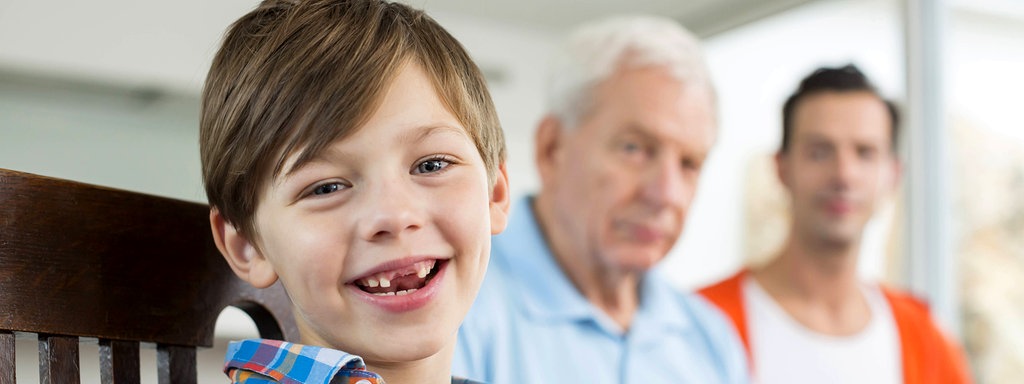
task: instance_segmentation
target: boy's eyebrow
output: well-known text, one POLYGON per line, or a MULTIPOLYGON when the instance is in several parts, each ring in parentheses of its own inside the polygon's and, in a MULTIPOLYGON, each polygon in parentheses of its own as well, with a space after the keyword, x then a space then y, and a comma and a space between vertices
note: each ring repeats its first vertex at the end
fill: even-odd
POLYGON ((441 123, 431 124, 423 125, 412 130, 406 134, 401 135, 399 139, 404 142, 415 142, 420 141, 440 131, 449 131, 463 136, 467 138, 470 138, 466 130, 459 127, 441 123))
MULTIPOLYGON (((455 133, 471 140, 466 130, 459 127, 443 123, 438 123, 434 124, 428 124, 417 127, 399 136, 398 141, 405 143, 414 143, 422 140, 432 135, 439 133, 448 132, 455 133)), ((298 174, 309 165, 320 162, 328 161, 332 158, 345 157, 345 153, 338 153, 332 148, 328 147, 318 154, 299 166, 292 164, 289 166, 290 170, 280 177, 282 182, 298 174)))

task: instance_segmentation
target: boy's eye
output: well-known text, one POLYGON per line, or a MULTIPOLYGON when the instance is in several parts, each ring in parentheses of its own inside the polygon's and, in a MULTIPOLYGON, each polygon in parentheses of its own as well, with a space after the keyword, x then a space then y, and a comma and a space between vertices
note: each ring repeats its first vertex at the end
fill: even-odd
POLYGON ((335 192, 342 189, 344 187, 339 183, 330 183, 324 184, 315 187, 313 191, 313 195, 323 195, 335 192))
POLYGON ((417 165, 415 169, 415 173, 421 173, 419 174, 430 173, 434 173, 440 171, 449 166, 451 162, 441 158, 434 158, 421 162, 417 165))

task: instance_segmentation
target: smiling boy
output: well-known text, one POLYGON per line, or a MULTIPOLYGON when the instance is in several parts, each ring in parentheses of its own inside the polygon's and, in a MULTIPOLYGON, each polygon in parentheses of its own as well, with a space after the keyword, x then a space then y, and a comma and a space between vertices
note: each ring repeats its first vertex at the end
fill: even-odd
POLYGON ((234 382, 329 382, 448 383, 456 330, 476 295, 487 265, 491 237, 505 227, 509 203, 503 135, 481 73, 460 44, 428 16, 405 5, 376 0, 270 1, 238 20, 228 32, 210 70, 204 90, 200 145, 205 185, 211 205, 210 219, 216 245, 237 275, 256 287, 267 287, 280 279, 290 297, 303 345, 260 340, 232 344, 225 370, 234 382))

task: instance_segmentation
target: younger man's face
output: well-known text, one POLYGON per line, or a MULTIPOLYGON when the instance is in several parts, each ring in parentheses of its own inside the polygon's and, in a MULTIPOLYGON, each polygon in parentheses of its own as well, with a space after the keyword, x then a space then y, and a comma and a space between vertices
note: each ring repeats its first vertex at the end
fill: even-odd
POLYGON ((369 362, 396 362, 423 359, 454 343, 456 330, 475 297, 487 265, 491 235, 503 230, 508 207, 507 180, 502 168, 493 187, 488 180, 485 165, 468 133, 437 97, 432 84, 418 64, 410 63, 400 72, 369 121, 352 134, 328 147, 321 156, 290 174, 277 176, 263 192, 255 216, 260 248, 253 257, 264 259, 274 275, 279 277, 293 301, 303 343, 333 347, 364 357, 369 362))
POLYGON ((880 202, 894 187, 898 166, 891 147, 891 120, 884 102, 870 92, 827 92, 808 96, 799 102, 794 112, 789 152, 777 156, 780 179, 791 195, 795 231, 814 239, 836 244, 850 244, 859 240, 864 227, 880 202))

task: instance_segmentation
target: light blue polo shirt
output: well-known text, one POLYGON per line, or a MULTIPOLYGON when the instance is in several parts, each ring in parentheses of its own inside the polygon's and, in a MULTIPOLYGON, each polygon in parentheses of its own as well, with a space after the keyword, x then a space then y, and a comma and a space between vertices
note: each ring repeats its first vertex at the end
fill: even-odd
POLYGON ((532 199, 527 197, 515 205, 507 230, 493 238, 490 264, 479 294, 460 329, 452 374, 493 384, 585 383, 589 384, 666 383, 749 383, 744 351, 732 327, 718 311, 702 298, 694 294, 678 292, 656 271, 648 272, 642 281, 640 307, 629 330, 625 332, 602 311, 586 300, 576 289, 557 265, 540 231, 531 207, 532 199))

